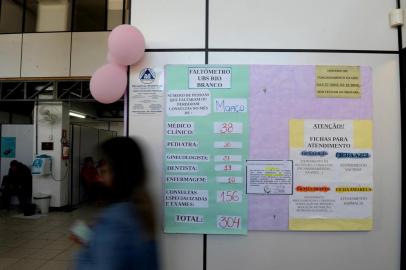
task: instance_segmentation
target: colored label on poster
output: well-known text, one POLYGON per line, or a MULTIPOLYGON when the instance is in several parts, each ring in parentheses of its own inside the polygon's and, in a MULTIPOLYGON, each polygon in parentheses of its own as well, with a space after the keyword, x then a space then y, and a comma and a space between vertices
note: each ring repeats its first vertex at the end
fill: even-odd
MULTIPOLYGON (((290 198, 289 207, 289 229, 294 230, 303 230, 311 228, 310 223, 303 220, 328 220, 323 227, 316 227, 321 230, 340 230, 340 226, 345 226, 341 229, 350 228, 346 224, 347 219, 351 224, 357 220, 372 220, 373 167, 372 136, 372 122, 368 120, 307 120, 292 119, 290 123, 290 157, 294 163, 294 171, 295 181, 293 194, 290 198), (306 224, 302 228, 300 224, 306 224), (359 128, 360 124, 364 128, 359 128)), ((372 222, 368 222, 362 229, 367 230, 371 229, 372 222)))
POLYGON ((361 98, 360 72, 360 68, 356 66, 316 66, 316 91, 317 97, 326 98, 361 98))

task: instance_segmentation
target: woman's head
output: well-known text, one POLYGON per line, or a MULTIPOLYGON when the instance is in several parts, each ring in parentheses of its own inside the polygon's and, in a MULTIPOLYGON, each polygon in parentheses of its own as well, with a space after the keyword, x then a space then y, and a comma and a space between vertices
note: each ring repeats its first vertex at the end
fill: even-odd
POLYGON ((84 164, 85 166, 90 167, 94 166, 94 162, 92 157, 86 157, 84 160, 84 164))
POLYGON ((128 199, 133 195, 134 190, 144 188, 146 177, 146 170, 141 149, 137 142, 130 138, 126 137, 117 137, 104 142, 101 146, 101 150, 104 162, 101 162, 99 168, 100 180, 104 185, 110 189, 111 196, 114 201, 119 201, 128 199))

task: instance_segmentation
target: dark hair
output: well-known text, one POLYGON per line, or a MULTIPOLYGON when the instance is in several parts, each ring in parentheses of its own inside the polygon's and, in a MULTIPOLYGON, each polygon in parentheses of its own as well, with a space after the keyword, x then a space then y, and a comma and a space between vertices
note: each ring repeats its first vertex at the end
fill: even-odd
POLYGON ((145 166, 140 146, 133 139, 126 137, 117 137, 104 142, 101 146, 103 159, 107 162, 111 169, 113 174, 112 193, 113 199, 119 201, 129 199, 132 195, 135 189, 144 187, 146 177, 145 166))
POLYGON ((18 166, 19 164, 20 163, 16 160, 12 160, 10 163, 10 167, 18 166))
POLYGON ((90 157, 85 157, 84 159, 84 163, 93 162, 93 158, 89 156, 90 157))
POLYGON ((154 238, 155 228, 154 209, 152 201, 145 187, 146 181, 146 170, 141 148, 137 142, 130 138, 126 137, 117 137, 104 142, 101 146, 103 159, 110 167, 113 175, 112 188, 110 196, 112 202, 126 201, 129 200, 133 202, 136 208, 136 212, 141 219, 145 230, 150 237, 154 238))

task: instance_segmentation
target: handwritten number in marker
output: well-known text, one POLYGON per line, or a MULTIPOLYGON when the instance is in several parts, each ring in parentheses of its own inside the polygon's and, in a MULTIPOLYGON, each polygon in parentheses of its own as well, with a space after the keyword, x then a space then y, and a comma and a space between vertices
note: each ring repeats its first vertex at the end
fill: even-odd
POLYGON ((233 123, 222 123, 222 126, 220 131, 223 135, 224 134, 232 133, 234 128, 233 127, 233 123))
POLYGON ((233 175, 232 177, 228 177, 228 183, 235 183, 236 181, 236 179, 233 175))
POLYGON ((222 191, 220 194, 220 202, 237 202, 241 199, 240 198, 238 194, 238 191, 222 191))
POLYGON ((218 226, 223 229, 239 229, 241 224, 241 217, 225 216, 220 216, 218 222, 218 226))

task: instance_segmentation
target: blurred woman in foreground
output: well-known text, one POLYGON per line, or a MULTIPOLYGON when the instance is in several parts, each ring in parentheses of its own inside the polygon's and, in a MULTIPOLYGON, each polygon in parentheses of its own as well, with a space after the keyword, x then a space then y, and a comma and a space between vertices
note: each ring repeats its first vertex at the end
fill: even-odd
POLYGON ((112 138, 103 144, 101 148, 105 162, 100 169, 100 179, 107 190, 109 204, 101 213, 91 231, 89 239, 83 246, 76 260, 76 269, 118 270, 143 269, 153 270, 158 269, 155 235, 155 227, 153 206, 145 187, 146 177, 146 171, 140 146, 134 140, 125 137, 112 138))

